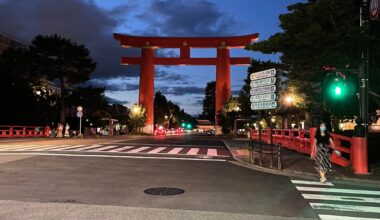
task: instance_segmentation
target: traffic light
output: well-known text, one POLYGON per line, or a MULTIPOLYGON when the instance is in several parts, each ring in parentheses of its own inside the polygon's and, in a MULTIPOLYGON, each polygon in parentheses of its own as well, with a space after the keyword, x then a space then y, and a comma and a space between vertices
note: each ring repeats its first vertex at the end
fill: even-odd
POLYGON ((181 125, 181 127, 185 128, 186 127, 186 123, 183 122, 181 125))
POLYGON ((348 90, 347 83, 344 79, 334 78, 330 85, 328 95, 329 93, 329 96, 335 99, 341 99, 345 98, 348 94, 348 90))
POLYGON ((192 125, 190 123, 186 125, 187 130, 188 129, 191 129, 192 127, 192 125))

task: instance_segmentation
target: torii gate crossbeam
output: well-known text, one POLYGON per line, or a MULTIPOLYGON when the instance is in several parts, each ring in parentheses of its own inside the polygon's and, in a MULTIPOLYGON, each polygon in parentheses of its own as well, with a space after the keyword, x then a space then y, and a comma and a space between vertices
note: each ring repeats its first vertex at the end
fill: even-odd
MULTIPOLYGON (((137 48, 141 48, 141 57, 121 57, 121 64, 126 65, 140 65, 140 79, 139 102, 146 110, 147 116, 146 124, 143 131, 147 133, 153 133, 154 123, 154 65, 216 65, 216 114, 222 109, 225 102, 230 96, 230 65, 249 65, 251 57, 230 57, 230 48, 242 48, 258 40, 258 34, 254 34, 242 36, 220 37, 156 37, 134 36, 118 34, 114 34, 114 38, 119 41, 122 47, 128 48, 132 47, 137 48), (190 58, 190 48, 217 48, 217 58, 190 58), (180 55, 178 58, 154 57, 154 51, 157 48, 180 48, 180 55)), ((219 126, 216 125, 216 133, 220 133, 219 126)))

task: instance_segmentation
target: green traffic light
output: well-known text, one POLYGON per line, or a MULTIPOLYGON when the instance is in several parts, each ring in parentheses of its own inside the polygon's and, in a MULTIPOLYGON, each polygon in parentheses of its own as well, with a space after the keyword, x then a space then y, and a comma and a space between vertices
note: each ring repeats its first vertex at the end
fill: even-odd
POLYGON ((335 95, 340 96, 342 94, 342 90, 341 87, 337 86, 336 85, 334 92, 335 90, 335 95))
POLYGON ((191 124, 187 124, 186 128, 189 129, 193 128, 192 127, 192 125, 191 124))
POLYGON ((182 123, 181 126, 184 127, 186 126, 186 123, 182 123))

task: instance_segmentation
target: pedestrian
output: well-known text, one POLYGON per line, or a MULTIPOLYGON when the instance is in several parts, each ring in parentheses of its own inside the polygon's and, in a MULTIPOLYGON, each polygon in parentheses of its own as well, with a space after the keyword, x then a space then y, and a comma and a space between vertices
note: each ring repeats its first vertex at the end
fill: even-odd
POLYGON ((63 136, 63 124, 62 123, 58 123, 57 130, 57 136, 58 138, 62 138, 63 136))
POLYGON ((330 158, 331 156, 329 146, 330 143, 334 151, 338 154, 338 151, 335 151, 335 147, 332 139, 328 131, 327 132, 326 124, 325 122, 321 122, 319 127, 316 132, 315 137, 314 143, 311 150, 311 157, 314 159, 315 163, 315 167, 318 172, 319 172, 320 176, 320 182, 322 183, 326 182, 326 173, 330 171, 331 169, 331 163, 330 158))

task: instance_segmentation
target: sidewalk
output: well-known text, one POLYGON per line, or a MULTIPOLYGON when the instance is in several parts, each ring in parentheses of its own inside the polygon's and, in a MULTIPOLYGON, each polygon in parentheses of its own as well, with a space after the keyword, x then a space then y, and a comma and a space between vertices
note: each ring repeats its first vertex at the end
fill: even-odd
MULTIPOLYGON (((273 168, 270 168, 271 160, 271 155, 269 154, 263 153, 263 165, 259 167, 259 152, 254 153, 254 164, 251 163, 249 159, 249 147, 251 146, 251 142, 247 139, 230 139, 225 141, 234 157, 237 160, 245 165, 247 165, 270 172, 294 176, 301 176, 313 178, 317 178, 318 176, 314 168, 314 162, 309 155, 299 153, 285 148, 281 148, 282 156, 282 171, 277 171, 277 157, 274 156, 273 168)), ((352 171, 350 167, 343 167, 332 164, 332 172, 328 173, 328 177, 337 180, 344 180, 361 183, 376 184, 380 184, 380 172, 379 167, 375 168, 367 175, 355 175, 352 171)), ((271 147, 264 146, 262 150, 269 151, 271 147)), ((254 151, 259 149, 257 144, 254 144, 254 151)))

